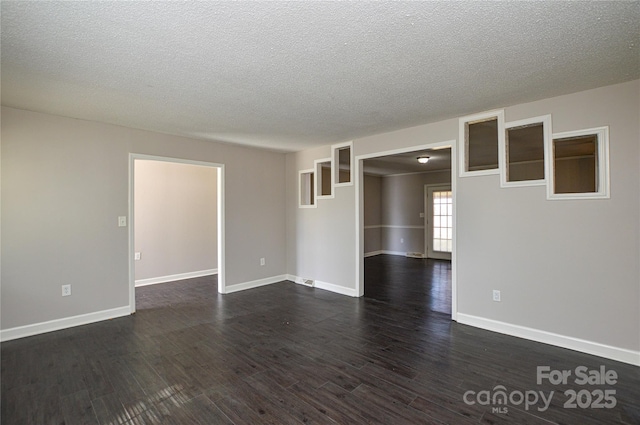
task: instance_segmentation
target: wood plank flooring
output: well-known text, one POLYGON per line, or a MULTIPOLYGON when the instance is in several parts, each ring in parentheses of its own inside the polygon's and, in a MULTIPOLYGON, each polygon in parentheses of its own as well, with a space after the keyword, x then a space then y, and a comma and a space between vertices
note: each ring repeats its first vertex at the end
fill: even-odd
POLYGON ((140 288, 136 293, 138 312, 132 316, 13 341, 1 343, 1 422, 8 425, 31 424, 101 425, 168 424, 495 424, 640 424, 640 368, 542 344, 485 331, 451 322, 447 313, 444 283, 429 282, 448 273, 446 262, 422 261, 402 267, 402 260, 375 258, 367 263, 367 298, 357 299, 285 282, 223 296, 217 294, 215 278, 200 278, 140 288), (540 412, 541 402, 527 408, 522 404, 507 403, 507 413, 492 411, 492 405, 468 404, 463 401, 466 391, 492 391, 500 384, 508 391, 555 391, 549 409, 540 412), (597 370, 601 365, 618 373, 617 384, 592 386, 536 384, 536 366, 575 370, 578 365, 597 370), (565 390, 615 390, 616 406, 610 409, 564 408, 565 390), (392 273, 386 278, 375 278, 377 270, 405 269, 403 279, 392 273), (380 287, 393 281, 420 285, 420 289, 380 287))

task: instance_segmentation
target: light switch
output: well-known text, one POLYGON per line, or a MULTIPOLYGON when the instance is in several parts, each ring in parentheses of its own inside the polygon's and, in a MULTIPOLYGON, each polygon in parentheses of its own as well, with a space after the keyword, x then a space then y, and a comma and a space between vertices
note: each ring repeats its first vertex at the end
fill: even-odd
POLYGON ((119 216, 118 219, 118 226, 121 227, 126 227, 127 225, 127 221, 126 216, 119 216))

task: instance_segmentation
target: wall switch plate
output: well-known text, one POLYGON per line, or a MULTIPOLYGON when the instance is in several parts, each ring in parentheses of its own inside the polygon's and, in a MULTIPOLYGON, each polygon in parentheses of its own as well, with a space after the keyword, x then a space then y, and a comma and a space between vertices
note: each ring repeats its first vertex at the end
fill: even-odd
POLYGON ((500 302, 501 300, 501 294, 499 290, 493 290, 493 301, 500 302))
POLYGON ((266 264, 265 258, 260 258, 260 265, 263 266, 266 264))
POLYGON ((119 216, 118 219, 118 226, 121 227, 126 227, 127 223, 126 216, 119 216))
POLYGON ((67 285, 62 285, 62 296, 70 296, 71 294, 71 285, 69 284, 67 285))
POLYGON ((135 252, 134 256, 134 260, 141 260, 141 253, 139 252, 135 252))
POLYGON ((425 216, 425 215, 422 211, 419 215, 420 218, 424 218, 425 216))
POLYGON ((404 238, 401 238, 400 241, 401 244, 405 243, 404 242, 404 238))

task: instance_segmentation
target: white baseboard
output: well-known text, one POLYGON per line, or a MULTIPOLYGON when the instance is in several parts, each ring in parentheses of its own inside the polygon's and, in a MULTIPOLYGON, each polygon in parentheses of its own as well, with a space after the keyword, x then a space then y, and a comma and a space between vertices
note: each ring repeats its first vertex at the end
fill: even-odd
MULTIPOLYGON (((357 297, 357 291, 354 289, 341 286, 321 281, 314 280, 314 288, 325 290, 336 293, 353 297, 357 297)), ((303 283, 303 278, 293 275, 287 274, 285 279, 304 286, 308 286, 303 283)))
POLYGON ((507 323, 461 313, 457 313, 457 323, 464 324, 500 333, 569 349, 589 354, 638 366, 640 366, 640 351, 635 351, 562 335, 540 330, 507 323))
POLYGON ((383 254, 383 251, 381 250, 376 250, 378 251, 367 252, 369 253, 364 253, 364 258, 375 256, 383 254))
POLYGON ((0 341, 7 341, 59 330, 65 329, 73 327, 130 315, 131 311, 130 305, 116 308, 90 313, 59 319, 1 330, 0 333, 0 341))
POLYGON ((316 280, 314 286, 317 288, 352 297, 358 297, 357 292, 354 288, 350 288, 316 280))
POLYGON ((287 280, 287 275, 280 275, 256 280, 237 284, 231 285, 227 285, 225 289, 226 294, 250 289, 271 284, 276 283, 287 280))
POLYGON ((392 251, 387 250, 383 250, 382 249, 381 254, 389 255, 404 256, 402 257, 406 256, 406 252, 392 251))
POLYGON ((213 275, 218 273, 218 269, 207 269, 209 270, 204 270, 192 272, 177 274, 157 277, 144 279, 140 279, 135 281, 135 287, 145 286, 150 285, 169 282, 193 278, 206 276, 213 275))

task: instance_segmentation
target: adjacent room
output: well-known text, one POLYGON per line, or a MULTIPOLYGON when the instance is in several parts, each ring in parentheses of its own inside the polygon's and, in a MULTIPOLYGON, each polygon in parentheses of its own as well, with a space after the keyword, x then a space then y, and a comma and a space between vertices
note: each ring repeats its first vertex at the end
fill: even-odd
POLYGON ((451 258, 453 235, 453 197, 451 189, 451 147, 408 152, 363 160, 364 234, 364 269, 365 281, 364 296, 383 302, 414 309, 421 312, 434 310, 451 316, 451 258))
POLYGON ((4 424, 406 424, 640 424, 640 2, 368 2, 132 2, 0 1, 1 80, 0 143, 0 421, 4 424))

